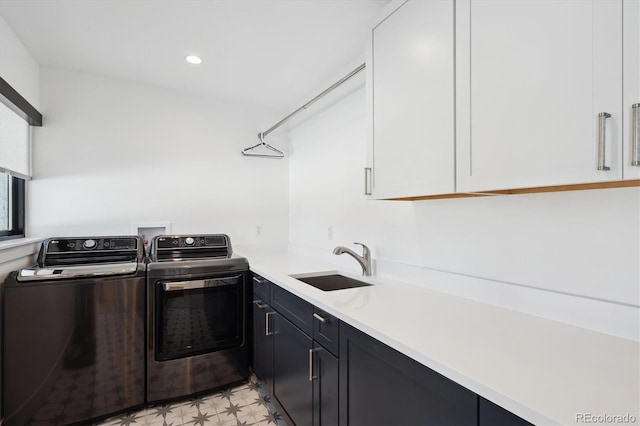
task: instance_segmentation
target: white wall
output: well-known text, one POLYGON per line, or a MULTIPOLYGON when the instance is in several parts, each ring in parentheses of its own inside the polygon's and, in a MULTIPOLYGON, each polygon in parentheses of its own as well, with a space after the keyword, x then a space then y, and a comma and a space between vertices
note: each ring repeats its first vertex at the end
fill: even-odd
MULTIPOLYGON (((632 339, 640 339, 638 320, 640 313, 640 189, 633 188, 411 202, 367 200, 363 194, 366 153, 364 81, 362 76, 312 110, 289 131, 291 142, 290 173, 290 242, 292 250, 316 256, 328 255, 336 245, 348 245, 355 241, 366 243, 372 248, 378 275, 388 276, 471 298, 632 339), (333 226, 333 241, 328 238, 328 227, 333 226)), ((340 266, 357 272, 357 263, 347 256, 335 257, 340 266)))
POLYGON ((6 81, 30 103, 38 110, 40 104, 39 81, 39 71, 40 69, 38 64, 2 17, 0 17, 0 76, 6 81))
MULTIPOLYGON (((241 149, 259 142, 255 134, 280 116, 273 112, 240 105, 233 105, 152 86, 79 73, 43 68, 41 72, 41 111, 46 119, 46 125, 34 131, 33 179, 30 183, 28 224, 31 236, 130 234, 134 223, 170 222, 172 233, 229 233, 234 244, 286 244, 288 236, 288 161, 242 157, 241 149), (262 225, 262 236, 256 236, 256 225, 262 225)), ((272 136, 269 143, 278 146, 285 145, 286 131, 272 136)))

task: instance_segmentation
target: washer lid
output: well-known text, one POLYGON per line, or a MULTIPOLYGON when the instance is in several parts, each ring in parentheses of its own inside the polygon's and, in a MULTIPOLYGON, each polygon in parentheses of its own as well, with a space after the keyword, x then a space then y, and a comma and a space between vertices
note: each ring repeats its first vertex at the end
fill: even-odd
POLYGON ((101 277, 120 275, 127 275, 135 273, 138 266, 137 262, 122 262, 118 263, 85 265, 79 266, 42 267, 33 267, 20 270, 17 276, 17 281, 21 282, 78 278, 101 277))

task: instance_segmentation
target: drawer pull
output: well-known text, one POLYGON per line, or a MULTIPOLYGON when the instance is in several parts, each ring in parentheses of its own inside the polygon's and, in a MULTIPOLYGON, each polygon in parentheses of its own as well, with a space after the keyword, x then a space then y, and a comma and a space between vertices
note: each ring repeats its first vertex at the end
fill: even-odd
POLYGON ((606 119, 611 117, 611 114, 606 112, 602 112, 598 114, 598 161, 597 170, 602 171, 606 171, 610 170, 610 167, 606 166, 606 153, 605 155, 606 147, 606 119))
POLYGON ((260 300, 254 300, 253 302, 259 309, 263 309, 268 307, 268 305, 264 303, 260 300))
POLYGON ((632 152, 631 159, 632 159, 631 166, 640 166, 640 103, 637 103, 632 106, 633 117, 632 128, 632 152))
POLYGON ((318 378, 318 377, 313 375, 313 353, 318 351, 321 349, 317 348, 315 349, 309 349, 309 381, 313 381, 313 380, 318 378))
POLYGON ((324 318, 318 314, 317 313, 313 313, 313 317, 318 320, 322 323, 328 323, 329 321, 328 319, 324 318))
POLYGON ((265 282, 265 280, 262 280, 254 276, 253 279, 254 282, 258 284, 264 284, 265 282))
POLYGON ((274 312, 267 312, 265 315, 265 336, 268 336, 273 334, 273 333, 270 329, 269 325, 270 321, 269 322, 270 315, 274 314, 274 312))
POLYGON ((368 167, 363 168, 365 172, 364 187, 364 195, 372 195, 372 191, 371 187, 372 181, 372 168, 368 167))

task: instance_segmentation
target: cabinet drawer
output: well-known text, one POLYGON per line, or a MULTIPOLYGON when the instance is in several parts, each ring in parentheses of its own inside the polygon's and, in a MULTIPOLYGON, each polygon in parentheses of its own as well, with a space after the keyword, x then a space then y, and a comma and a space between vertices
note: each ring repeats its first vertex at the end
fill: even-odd
POLYGON ((270 288, 271 284, 269 281, 258 275, 254 274, 253 277, 253 292, 254 298, 260 299, 269 305, 270 302, 270 288))
POLYGON ((303 331, 309 336, 313 336, 313 305, 285 290, 275 285, 271 285, 271 306, 282 315, 303 331))
POLYGON ((338 319, 323 311, 314 306, 313 323, 313 339, 319 343, 334 355, 338 356, 339 350, 339 329, 340 327, 338 319))

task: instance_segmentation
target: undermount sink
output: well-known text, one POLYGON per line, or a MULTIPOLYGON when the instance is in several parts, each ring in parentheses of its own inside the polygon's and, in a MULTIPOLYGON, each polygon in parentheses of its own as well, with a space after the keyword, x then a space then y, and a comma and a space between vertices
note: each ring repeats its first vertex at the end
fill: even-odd
POLYGON ((365 282, 363 282, 343 275, 337 274, 312 275, 308 274, 292 275, 290 276, 323 291, 330 291, 353 288, 368 286, 373 285, 365 282))

